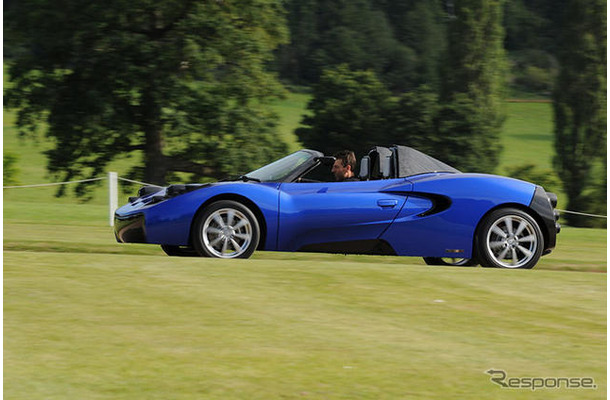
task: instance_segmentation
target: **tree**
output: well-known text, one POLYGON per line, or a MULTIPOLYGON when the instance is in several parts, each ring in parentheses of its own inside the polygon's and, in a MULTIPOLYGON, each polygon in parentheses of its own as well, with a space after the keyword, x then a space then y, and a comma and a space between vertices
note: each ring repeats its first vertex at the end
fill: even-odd
MULTIPOLYGON (((499 136, 504 118, 502 103, 506 65, 503 44, 502 11, 501 0, 456 0, 455 5, 455 14, 448 27, 448 48, 441 88, 440 101, 442 105, 439 115, 437 131, 442 137, 447 137, 446 148, 451 149, 451 142, 460 147, 463 160, 453 164, 458 168, 462 167, 474 171, 492 172, 497 165, 501 148, 499 136)), ((455 148, 446 154, 455 154, 455 148)))
POLYGON ((416 57, 415 81, 417 85, 426 85, 438 89, 441 56, 446 50, 447 39, 445 30, 446 26, 446 17, 441 6, 441 1, 420 0, 410 1, 392 1, 388 3, 387 13, 399 41, 415 51, 416 57))
POLYGON ((319 82, 314 88, 313 97, 307 107, 311 114, 306 116, 303 120, 304 127, 297 129, 296 134, 305 146, 330 154, 345 149, 355 150, 357 157, 365 155, 372 146, 384 143, 388 137, 388 117, 393 107, 390 93, 382 82, 370 71, 352 71, 345 64, 336 68, 325 70, 319 82))
POLYGON ((443 143, 437 143, 438 135, 435 135, 436 121, 439 111, 438 96, 429 86, 423 86, 415 90, 402 94, 399 99, 389 118, 391 127, 390 131, 390 138, 389 142, 407 145, 417 148, 419 150, 434 156, 437 149, 443 147, 443 143))
MULTIPOLYGON (((590 211, 604 209, 606 196, 605 181, 603 185, 598 184, 593 174, 595 166, 605 177, 606 149, 606 2, 599 0, 568 0, 563 28, 563 47, 559 53, 560 69, 554 93, 555 143, 556 156, 553 162, 563 183, 564 189, 568 197, 567 209, 579 211, 590 211)), ((589 224, 588 220, 580 216, 570 214, 565 216, 570 225, 583 226, 589 224)))
POLYGON ((317 0, 296 0, 292 1, 286 1, 285 5, 287 12, 288 25, 290 32, 291 42, 280 47, 277 53, 277 67, 282 77, 295 84, 304 84, 316 81, 318 76, 318 71, 311 64, 312 52, 319 40, 318 27, 318 20, 317 16, 318 12, 317 0))
POLYGON ((337 1, 305 0, 287 0, 286 4, 291 35, 291 43, 281 47, 278 53, 278 67, 283 77, 299 84, 314 84, 318 82, 324 69, 346 64, 353 70, 373 70, 393 91, 401 91, 413 87, 416 80, 417 55, 409 46, 397 40, 387 16, 381 8, 375 7, 372 0, 337 1))
POLYGON ((108 2, 77 0, 67 2, 25 0, 12 3, 6 13, 5 28, 21 41, 20 50, 11 62, 10 77, 14 85, 6 91, 7 105, 18 109, 18 126, 24 132, 33 132, 42 120, 48 122, 48 135, 56 145, 48 152, 50 172, 63 179, 97 176, 112 159, 140 150, 144 160, 140 178, 155 184, 163 184, 172 172, 185 172, 193 176, 218 178, 231 173, 244 172, 279 155, 285 148, 273 132, 276 119, 267 107, 269 100, 281 92, 281 86, 264 66, 272 59, 272 50, 288 39, 280 0, 188 1, 112 0, 108 2))

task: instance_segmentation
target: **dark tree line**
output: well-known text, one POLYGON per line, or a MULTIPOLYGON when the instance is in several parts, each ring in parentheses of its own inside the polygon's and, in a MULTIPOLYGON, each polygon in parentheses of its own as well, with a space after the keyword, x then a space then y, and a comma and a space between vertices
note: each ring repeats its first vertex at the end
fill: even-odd
POLYGON ((411 144, 465 170, 492 172, 498 162, 500 130, 503 122, 502 100, 508 88, 518 95, 553 95, 556 125, 555 164, 570 199, 570 206, 581 211, 605 212, 606 181, 595 178, 605 174, 606 109, 606 4, 600 0, 213 0, 114 0, 102 3, 78 0, 63 2, 24 0, 5 4, 5 56, 9 57, 11 83, 5 93, 6 104, 18 111, 18 128, 25 133, 35 132, 44 122, 54 147, 48 151, 48 170, 60 179, 97 176, 115 158, 135 154, 143 159, 132 171, 133 177, 161 184, 181 174, 181 179, 219 178, 247 171, 286 153, 286 148, 275 130, 277 120, 268 103, 283 92, 277 77, 289 84, 312 87, 313 95, 304 125, 297 133, 304 144, 329 152, 352 146, 362 154, 370 144, 385 142, 411 144))
POLYGON ((352 1, 292 0, 287 2, 288 22, 292 39, 290 44, 281 47, 278 53, 278 68, 282 77, 293 83, 307 85, 318 82, 325 68, 345 64, 354 69, 374 71, 392 91, 406 91, 424 83, 436 85, 439 78, 437 73, 440 56, 445 46, 444 31, 447 18, 440 1, 415 0, 407 1, 357 0, 352 1))
MULTIPOLYGON (((281 77, 292 84, 309 85, 318 83, 324 68, 347 64, 351 69, 372 70, 394 93, 413 89, 423 84, 436 88, 441 82, 440 70, 444 62, 442 55, 449 44, 446 32, 463 2, 458 0, 358 0, 354 1, 330 0, 288 0, 286 4, 288 24, 291 37, 291 43, 281 46, 277 54, 276 67, 281 77)), ((505 33, 503 40, 510 66, 509 85, 519 93, 523 91, 541 95, 550 95, 558 69, 558 52, 562 45, 558 39, 562 31, 562 15, 567 0, 506 0, 501 3, 502 27, 505 33)))

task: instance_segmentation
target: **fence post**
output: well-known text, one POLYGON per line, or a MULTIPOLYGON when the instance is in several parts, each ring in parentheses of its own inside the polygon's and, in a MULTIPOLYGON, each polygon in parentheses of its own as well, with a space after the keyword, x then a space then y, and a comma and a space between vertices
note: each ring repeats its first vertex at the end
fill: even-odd
POLYGON ((109 172, 108 177, 109 209, 109 220, 110 226, 114 226, 114 213, 118 206, 118 176, 116 172, 109 172))

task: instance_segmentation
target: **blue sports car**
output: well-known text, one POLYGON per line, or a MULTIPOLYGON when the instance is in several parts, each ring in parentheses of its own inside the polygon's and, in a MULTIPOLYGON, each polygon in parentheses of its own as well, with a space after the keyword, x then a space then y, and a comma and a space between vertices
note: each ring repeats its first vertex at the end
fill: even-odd
POLYGON ((333 253, 420 256, 430 265, 478 265, 502 268, 531 268, 555 247, 559 214, 555 209, 557 197, 535 184, 500 176, 460 172, 448 165, 409 147, 394 145, 390 147, 374 147, 360 162, 359 181, 333 182, 330 168, 335 159, 313 150, 301 150, 231 181, 202 184, 172 185, 165 187, 145 186, 115 213, 115 232, 118 242, 159 244, 168 255, 226 258, 248 258, 255 250, 278 251, 304 251, 333 253))

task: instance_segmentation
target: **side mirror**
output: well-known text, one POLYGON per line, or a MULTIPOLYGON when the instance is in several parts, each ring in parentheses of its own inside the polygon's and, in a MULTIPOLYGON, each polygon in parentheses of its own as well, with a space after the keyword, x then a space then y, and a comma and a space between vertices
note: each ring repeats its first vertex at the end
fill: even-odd
POLYGON ((370 157, 368 156, 363 156, 361 160, 360 166, 359 177, 362 180, 368 180, 369 176, 370 166, 370 157))
POLYGON ((336 159, 332 156, 324 156, 322 157, 317 157, 316 160, 320 162, 323 165, 331 167, 334 163, 336 159))

